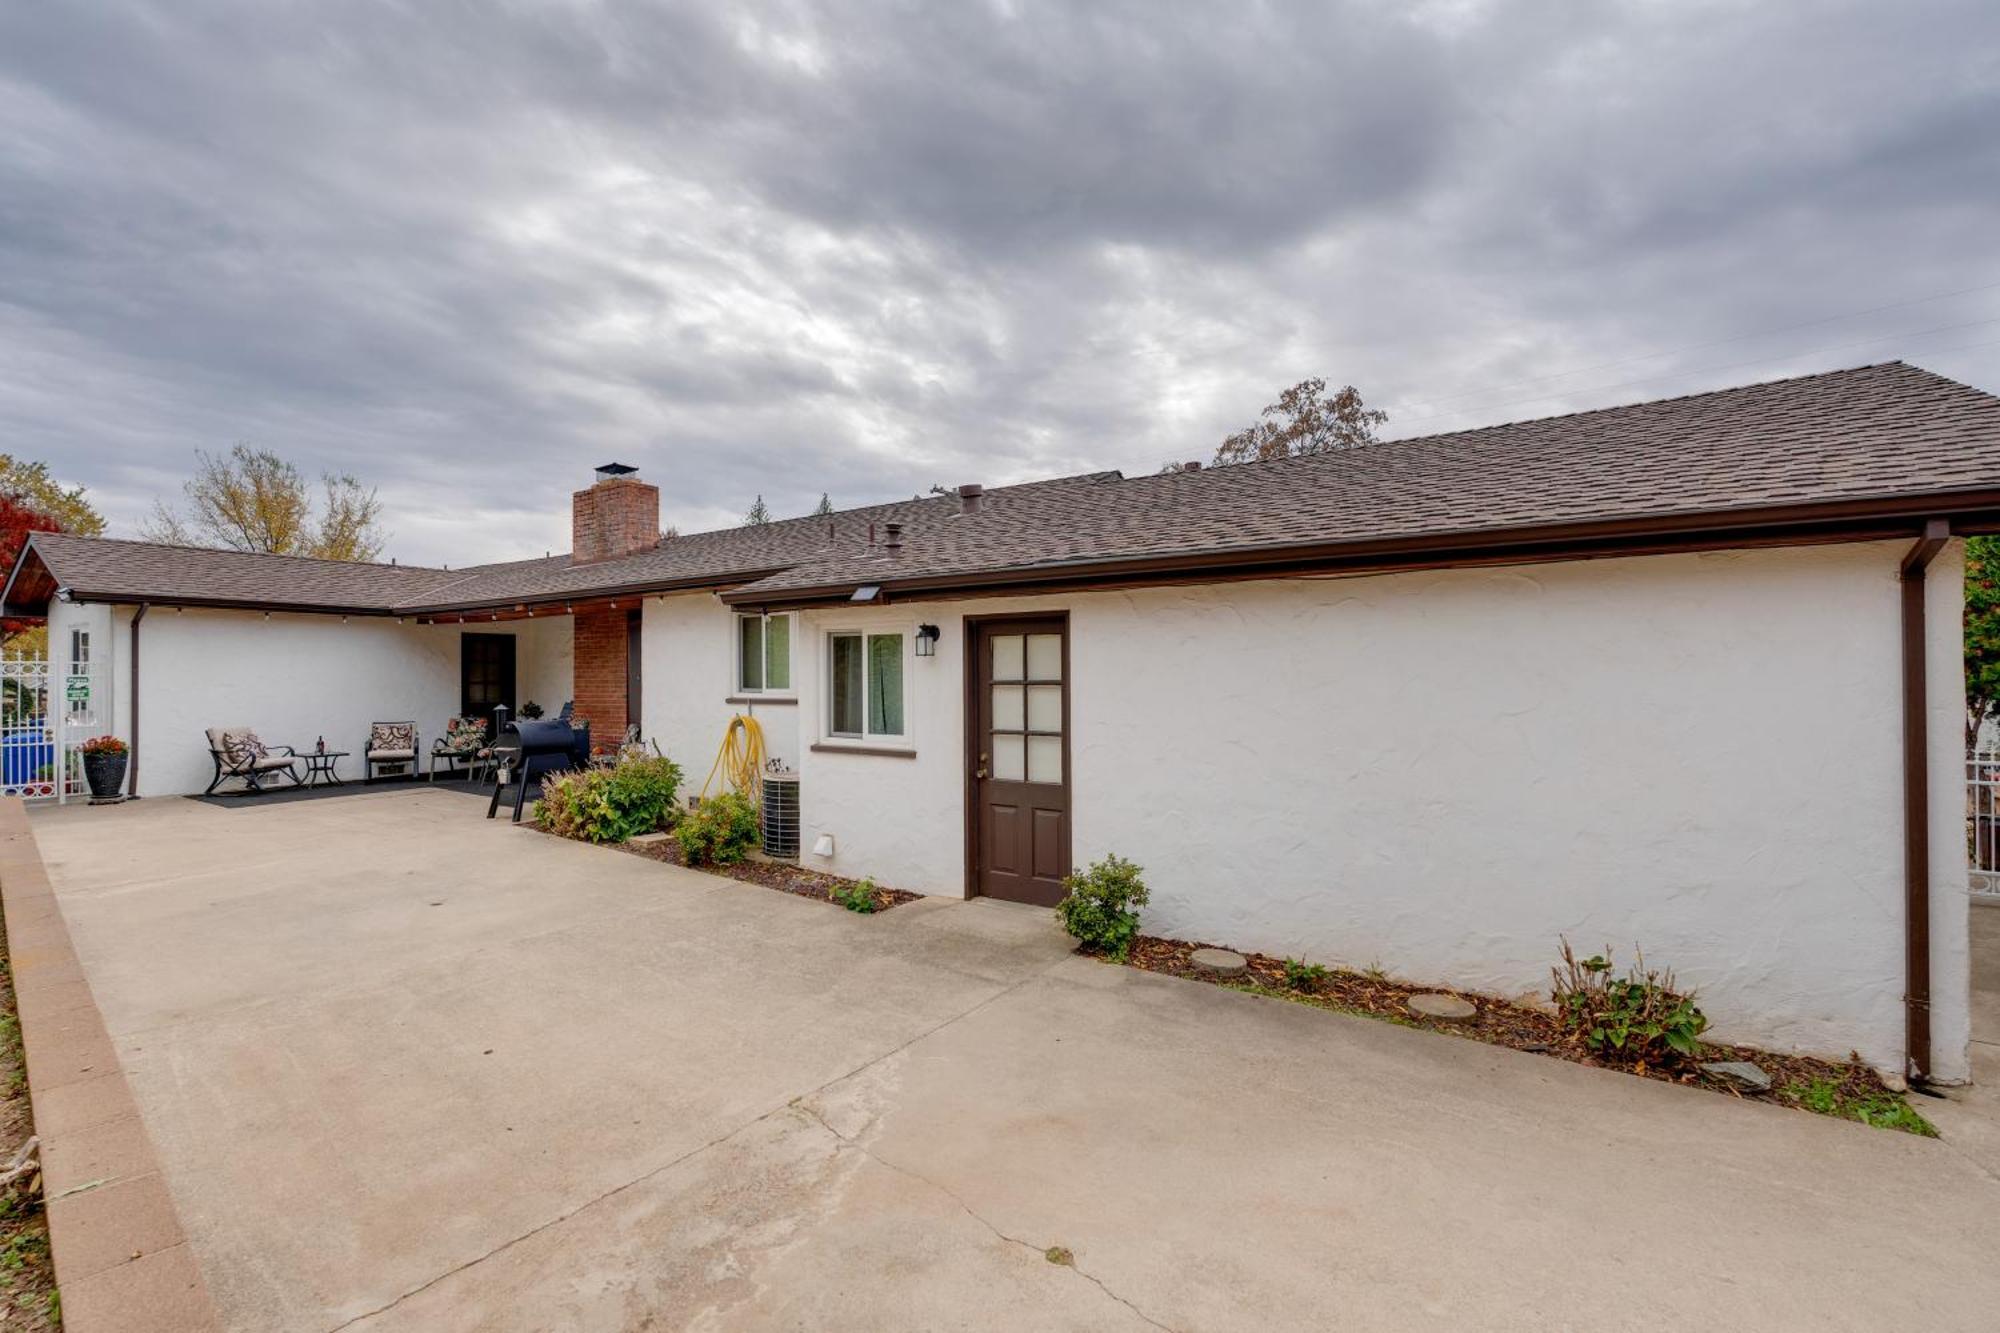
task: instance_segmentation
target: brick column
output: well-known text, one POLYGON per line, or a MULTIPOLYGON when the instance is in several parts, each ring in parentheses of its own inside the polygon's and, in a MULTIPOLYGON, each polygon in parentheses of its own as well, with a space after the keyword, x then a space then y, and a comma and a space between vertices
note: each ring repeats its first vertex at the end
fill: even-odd
POLYGON ((627 673, 627 613, 622 610, 600 610, 576 613, 573 618, 574 639, 573 694, 576 717, 589 721, 593 746, 617 746, 629 721, 626 716, 627 673))

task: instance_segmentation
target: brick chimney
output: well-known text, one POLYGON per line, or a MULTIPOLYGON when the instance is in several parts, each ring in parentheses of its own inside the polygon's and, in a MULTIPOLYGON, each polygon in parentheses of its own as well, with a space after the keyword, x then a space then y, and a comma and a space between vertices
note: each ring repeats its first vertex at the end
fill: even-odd
POLYGON ((588 564, 635 554, 655 547, 659 539, 659 488, 638 479, 634 467, 612 462, 596 469, 597 480, 590 488, 573 493, 573 564, 588 564))

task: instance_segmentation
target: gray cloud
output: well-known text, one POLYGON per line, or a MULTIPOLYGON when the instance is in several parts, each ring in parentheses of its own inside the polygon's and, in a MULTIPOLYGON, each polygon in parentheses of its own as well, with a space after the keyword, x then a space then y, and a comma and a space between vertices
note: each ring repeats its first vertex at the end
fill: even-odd
POLYGON ((1479 3, 987 5, 227 5, 8 6, 0 21, 0 449, 49 460, 128 529, 204 449, 246 439, 380 484, 401 559, 462 562, 562 547, 566 492, 611 456, 645 466, 684 530, 732 521, 760 491, 780 514, 927 489, 1204 455, 1286 384, 1311 373, 1354 382, 1411 434, 1898 356, 2000 390, 1999 289, 1834 318, 2000 281, 1990 243, 2000 194, 2000 17, 1987 4, 1711 3, 1520 7, 1479 3))

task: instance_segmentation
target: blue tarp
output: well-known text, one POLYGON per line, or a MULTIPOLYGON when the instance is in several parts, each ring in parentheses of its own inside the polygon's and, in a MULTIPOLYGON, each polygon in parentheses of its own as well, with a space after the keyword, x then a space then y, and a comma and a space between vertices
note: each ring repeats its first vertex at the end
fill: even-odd
POLYGON ((55 761, 55 746, 44 731, 20 731, 0 736, 0 783, 11 786, 29 783, 43 778, 44 773, 52 774, 55 761))

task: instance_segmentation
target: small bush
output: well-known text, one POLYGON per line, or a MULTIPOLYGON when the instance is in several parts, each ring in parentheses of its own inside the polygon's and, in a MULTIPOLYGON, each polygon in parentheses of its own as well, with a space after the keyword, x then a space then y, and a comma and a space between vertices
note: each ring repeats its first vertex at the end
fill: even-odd
POLYGON ((1071 873, 1063 882, 1068 895, 1055 908, 1064 929, 1088 949, 1116 961, 1124 961, 1139 927, 1140 909, 1150 900, 1140 867, 1115 855, 1109 855, 1078 872, 1071 873))
POLYGON ((1562 966, 1552 969, 1554 1002, 1562 1025, 1594 1051, 1646 1063, 1669 1065, 1696 1057, 1707 1021, 1691 995, 1677 991, 1672 973, 1645 970, 1642 955, 1624 978, 1613 977, 1608 952, 1578 962, 1565 938, 1562 942, 1562 966))
POLYGON ((742 861, 756 842, 759 830, 756 808, 746 796, 731 790, 701 801, 681 818, 673 830, 688 865, 729 865, 742 861))
POLYGON ((1291 989, 1301 991, 1314 991, 1328 979, 1328 969, 1323 965, 1309 963, 1289 957, 1283 960, 1284 982, 1291 989))
POLYGON ((617 843, 661 827, 671 813, 682 772, 671 760, 650 755, 627 757, 614 766, 561 773, 546 779, 536 813, 538 826, 562 836, 599 843, 617 843))
POLYGON ((871 914, 877 911, 877 887, 871 878, 865 878, 857 883, 837 885, 829 892, 832 900, 850 911, 862 914, 871 914))

